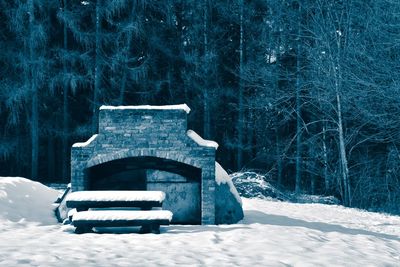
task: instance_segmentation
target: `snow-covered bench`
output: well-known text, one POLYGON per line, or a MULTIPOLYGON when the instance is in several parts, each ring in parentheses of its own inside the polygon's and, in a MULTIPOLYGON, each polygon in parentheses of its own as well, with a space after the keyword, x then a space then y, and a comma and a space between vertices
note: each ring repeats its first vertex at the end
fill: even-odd
POLYGON ((78 211, 72 215, 72 224, 76 227, 75 232, 80 233, 90 232, 93 227, 115 227, 142 226, 140 232, 145 233, 149 232, 158 233, 160 225, 169 225, 172 218, 172 212, 163 210, 150 210, 154 207, 161 207, 162 203, 165 198, 165 193, 161 191, 81 191, 68 194, 66 201, 67 208, 74 208, 78 211), (127 210, 122 208, 139 208, 142 210, 127 210), (102 208, 120 208, 117 210, 105 210, 102 208))
POLYGON ((135 210, 91 210, 89 211, 85 211, 74 213, 72 220, 72 224, 76 227, 75 232, 78 233, 83 233, 90 232, 93 227, 118 227, 141 226, 140 233, 160 233, 160 225, 169 225, 173 215, 172 212, 165 210, 149 210, 145 211, 135 210))
POLYGON ((161 207, 162 203, 165 198, 165 193, 161 191, 77 191, 79 192, 74 192, 69 195, 66 200, 66 204, 68 208, 74 208, 78 211, 84 211, 90 208, 106 208, 119 207, 140 208, 143 210, 149 210, 154 207, 161 207))

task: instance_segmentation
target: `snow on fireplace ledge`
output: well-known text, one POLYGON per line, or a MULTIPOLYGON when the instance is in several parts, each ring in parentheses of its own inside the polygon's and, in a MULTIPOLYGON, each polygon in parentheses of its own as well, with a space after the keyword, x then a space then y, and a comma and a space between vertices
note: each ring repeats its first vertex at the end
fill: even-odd
POLYGON ((94 134, 92 137, 85 142, 81 142, 75 143, 71 146, 73 147, 85 147, 89 145, 93 140, 95 140, 98 135, 99 134, 94 134))
POLYGON ((190 109, 186 104, 180 104, 178 105, 169 105, 155 106, 149 105, 129 106, 110 106, 102 105, 99 110, 183 110, 188 114, 189 114, 191 110, 190 109))
POLYGON ((219 145, 217 142, 209 140, 206 140, 201 137, 195 132, 192 130, 188 130, 187 133, 187 135, 199 145, 202 146, 207 147, 211 147, 217 149, 218 149, 219 145))

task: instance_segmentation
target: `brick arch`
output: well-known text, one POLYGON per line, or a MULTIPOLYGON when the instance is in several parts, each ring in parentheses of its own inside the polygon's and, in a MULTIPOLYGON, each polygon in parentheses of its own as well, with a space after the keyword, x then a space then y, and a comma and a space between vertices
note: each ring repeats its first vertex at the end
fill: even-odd
POLYGON ((127 158, 142 157, 153 157, 170 160, 185 164, 190 165, 194 167, 202 169, 203 165, 197 160, 190 157, 190 155, 186 155, 173 151, 164 151, 152 149, 138 149, 134 150, 122 150, 111 153, 105 154, 101 154, 94 157, 87 161, 86 168, 89 168, 97 165, 102 164, 116 160, 127 158))

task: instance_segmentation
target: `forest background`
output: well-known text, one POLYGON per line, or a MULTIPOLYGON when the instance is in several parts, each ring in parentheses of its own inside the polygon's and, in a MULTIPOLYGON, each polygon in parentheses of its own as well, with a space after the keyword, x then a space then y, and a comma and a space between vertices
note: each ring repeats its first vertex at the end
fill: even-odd
POLYGON ((267 179, 278 187, 296 192, 337 196, 344 205, 400 213, 400 0, 223 0, 219 1, 167 0, 160 1, 114 0, 79 1, 73 0, 0 0, 0 176, 22 176, 43 182, 68 182, 70 178, 70 148, 73 143, 86 140, 97 131, 99 105, 164 105, 186 103, 192 109, 188 126, 204 137, 218 142, 217 160, 230 171, 253 170, 264 174, 267 179))

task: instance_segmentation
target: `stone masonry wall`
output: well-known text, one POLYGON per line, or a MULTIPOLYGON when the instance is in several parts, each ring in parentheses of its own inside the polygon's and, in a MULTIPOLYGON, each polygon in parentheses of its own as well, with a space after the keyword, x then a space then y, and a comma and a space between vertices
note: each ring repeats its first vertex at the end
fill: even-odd
POLYGON ((101 109, 99 117, 99 128, 98 135, 91 138, 88 142, 75 144, 72 148, 71 155, 71 177, 72 191, 88 190, 88 180, 85 174, 87 168, 114 160, 132 157, 148 156, 172 160, 194 166, 201 169, 201 224, 215 224, 215 147, 201 146, 187 135, 187 113, 181 109, 135 109, 101 109))

